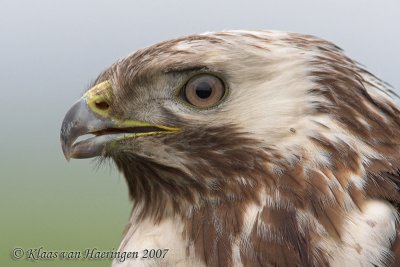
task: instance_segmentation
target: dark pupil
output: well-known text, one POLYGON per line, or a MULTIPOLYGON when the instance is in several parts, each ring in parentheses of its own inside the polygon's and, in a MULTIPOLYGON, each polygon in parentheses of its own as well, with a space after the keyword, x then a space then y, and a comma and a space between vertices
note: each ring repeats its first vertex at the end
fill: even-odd
POLYGON ((196 88, 196 95, 200 98, 205 99, 209 97, 212 93, 212 89, 209 83, 205 82, 202 82, 198 84, 196 88))

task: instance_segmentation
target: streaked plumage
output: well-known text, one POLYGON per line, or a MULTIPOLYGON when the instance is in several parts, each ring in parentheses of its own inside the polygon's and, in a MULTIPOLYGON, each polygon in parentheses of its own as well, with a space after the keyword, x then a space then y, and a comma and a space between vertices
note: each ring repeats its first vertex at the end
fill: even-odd
POLYGON ((338 47, 326 41, 307 35, 267 31, 229 31, 188 36, 160 43, 138 51, 114 64, 99 76, 93 86, 65 117, 61 134, 64 152, 67 157, 100 157, 112 159, 125 177, 134 204, 130 221, 120 247, 120 251, 139 251, 153 248, 170 249, 164 259, 127 261, 117 266, 387 266, 400 264, 400 244, 396 242, 398 223, 400 148, 400 109, 394 102, 392 88, 349 58, 338 47), (219 103, 209 108, 198 108, 188 105, 180 95, 180 91, 192 76, 201 73, 216 75, 226 87, 226 93, 219 103), (98 137, 73 145, 77 136, 94 131, 98 137))

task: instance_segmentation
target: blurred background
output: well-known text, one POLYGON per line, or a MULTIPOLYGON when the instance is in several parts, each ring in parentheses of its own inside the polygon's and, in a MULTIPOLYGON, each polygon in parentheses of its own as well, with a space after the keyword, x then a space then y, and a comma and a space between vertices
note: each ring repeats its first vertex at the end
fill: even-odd
POLYGON ((71 105, 82 93, 97 74, 119 58, 123 57, 137 49, 166 39, 188 34, 229 29, 272 29, 306 33, 316 35, 332 41, 347 51, 348 55, 367 66, 369 70, 400 90, 400 0, 369 1, 361 0, 322 1, 318 0, 286 1, 186 1, 78 0, 61 1, 55 0, 0 0, 0 226, 0 266, 110 266, 110 260, 12 260, 10 253, 15 248, 41 248, 47 251, 73 250, 81 251, 91 247, 106 251, 118 248, 124 227, 128 220, 131 206, 123 177, 110 165, 99 167, 91 160, 72 160, 68 163, 64 158, 59 143, 59 130, 63 117, 71 105))

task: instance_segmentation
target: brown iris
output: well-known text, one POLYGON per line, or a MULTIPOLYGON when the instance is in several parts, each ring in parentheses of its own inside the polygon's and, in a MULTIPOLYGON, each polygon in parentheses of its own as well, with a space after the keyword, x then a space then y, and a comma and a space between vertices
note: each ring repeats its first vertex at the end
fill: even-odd
POLYGON ((201 74, 195 76, 188 81, 184 88, 183 93, 185 98, 188 102, 196 107, 205 108, 211 107, 215 105, 221 100, 224 95, 225 90, 223 82, 218 78, 212 75, 208 74, 201 74))

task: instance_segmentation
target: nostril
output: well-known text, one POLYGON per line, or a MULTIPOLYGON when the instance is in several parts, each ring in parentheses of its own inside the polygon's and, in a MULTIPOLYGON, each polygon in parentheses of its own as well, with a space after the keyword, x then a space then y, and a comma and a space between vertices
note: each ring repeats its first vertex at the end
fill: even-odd
POLYGON ((106 101, 102 100, 98 101, 96 101, 95 104, 96 107, 101 110, 105 110, 109 109, 109 105, 106 101))

